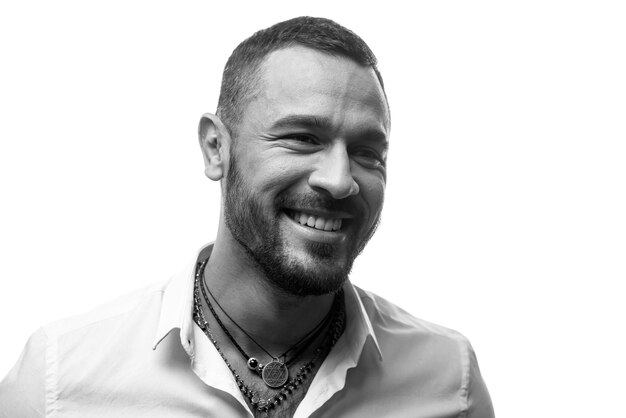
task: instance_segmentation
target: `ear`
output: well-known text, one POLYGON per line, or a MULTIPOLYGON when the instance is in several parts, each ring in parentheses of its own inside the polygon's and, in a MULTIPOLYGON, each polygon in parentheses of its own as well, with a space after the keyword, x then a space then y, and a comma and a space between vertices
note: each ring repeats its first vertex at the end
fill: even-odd
POLYGON ((225 126, 217 116, 209 113, 206 113, 201 117, 198 130, 199 140, 204 159, 206 176, 212 180, 217 181, 221 179, 226 171, 229 158, 228 159, 229 147, 231 138, 225 126))

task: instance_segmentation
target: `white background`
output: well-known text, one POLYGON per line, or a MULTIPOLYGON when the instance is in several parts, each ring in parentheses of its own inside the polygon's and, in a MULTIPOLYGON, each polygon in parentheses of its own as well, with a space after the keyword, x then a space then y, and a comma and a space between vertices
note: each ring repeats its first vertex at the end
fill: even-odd
POLYGON ((223 65, 235 45, 256 30, 301 14, 329 17, 359 33, 378 55, 392 110, 392 132, 386 205, 380 230, 354 268, 353 281, 397 303, 415 315, 462 331, 473 343, 499 417, 599 417, 623 414, 626 341, 623 281, 626 277, 626 13, 620 2, 542 1, 505 2, 431 1, 397 6, 390 2, 332 2, 229 2, 121 2, 15 1, 0 5, 0 84, 0 376, 4 376, 16 360, 29 334, 44 323, 83 311, 145 284, 163 280, 183 267, 198 247, 214 238, 218 218, 219 186, 205 178, 195 132, 201 113, 215 110, 223 65))

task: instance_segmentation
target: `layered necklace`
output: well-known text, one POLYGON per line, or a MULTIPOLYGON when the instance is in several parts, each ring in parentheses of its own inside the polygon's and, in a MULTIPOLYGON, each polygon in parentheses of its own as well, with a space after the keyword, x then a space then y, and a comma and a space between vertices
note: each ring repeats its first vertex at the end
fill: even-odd
POLYGON ((287 350, 279 356, 274 356, 257 342, 238 324, 231 317, 222 307, 207 287, 203 279, 207 260, 197 263, 194 291, 194 320, 212 343, 233 375, 240 390, 248 399, 253 408, 266 413, 287 399, 289 395, 298 389, 306 379, 308 374, 313 370, 322 353, 332 348, 343 332, 345 325, 345 309, 342 289, 336 295, 329 313, 309 332, 287 350), (214 336, 204 315, 200 295, 201 294, 217 323, 225 334, 246 360, 249 369, 259 375, 267 386, 273 389, 280 389, 274 396, 262 399, 257 392, 248 386, 226 358, 214 336), (228 330, 220 319, 212 305, 207 293, 211 295, 213 300, 224 314, 255 344, 271 357, 271 359, 265 366, 254 357, 248 355, 228 330), (333 322, 321 343, 315 350, 311 360, 301 367, 294 377, 290 379, 288 366, 301 356, 308 346, 317 339, 330 322, 333 322), (289 359, 288 353, 295 352, 289 359))
POLYGON ((220 304, 207 286, 205 281, 201 280, 201 288, 204 299, 212 314, 220 327, 229 339, 242 355, 246 361, 248 368, 256 372, 268 387, 275 388, 281 387, 287 382, 289 375, 288 367, 294 362, 319 335, 330 321, 337 307, 337 302, 338 298, 335 298, 333 305, 326 316, 310 331, 283 353, 279 356, 274 356, 258 342, 236 322, 220 304), (255 358, 247 354, 226 327, 221 320, 208 297, 207 292, 215 303, 220 309, 230 320, 237 327, 255 344, 272 359, 268 364, 264 365, 255 358), (298 349, 292 357, 287 360, 287 354, 298 349))

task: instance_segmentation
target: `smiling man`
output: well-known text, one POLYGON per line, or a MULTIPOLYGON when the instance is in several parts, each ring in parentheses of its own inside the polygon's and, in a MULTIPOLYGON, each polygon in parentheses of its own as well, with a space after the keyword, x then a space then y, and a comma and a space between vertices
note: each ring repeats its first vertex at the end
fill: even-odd
POLYGON ((373 53, 358 36, 330 20, 304 17, 283 22, 255 34, 237 47, 226 64, 217 113, 202 116, 198 132, 208 178, 221 182, 223 200, 216 241, 201 249, 185 272, 160 285, 113 302, 86 315, 44 327, 32 336, 19 362, 0 386, 0 417, 177 416, 245 417, 249 416, 306 417, 493 417, 493 409, 469 342, 458 333, 415 318, 390 303, 353 285, 348 279, 353 262, 376 230, 384 201, 390 114, 382 80, 373 53))

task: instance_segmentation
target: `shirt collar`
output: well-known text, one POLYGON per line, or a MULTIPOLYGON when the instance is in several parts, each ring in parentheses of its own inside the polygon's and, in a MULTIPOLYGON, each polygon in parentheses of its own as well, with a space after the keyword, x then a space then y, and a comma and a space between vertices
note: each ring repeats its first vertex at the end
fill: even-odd
MULTIPOLYGON (((176 329, 180 330, 180 337, 181 343, 187 352, 191 355, 193 336, 193 291, 197 260, 210 257, 213 247, 213 243, 209 243, 198 250, 192 262, 187 265, 185 269, 176 275, 164 286, 160 316, 152 349, 156 349, 160 342, 170 333, 176 329)), ((346 334, 350 337, 351 352, 358 357, 369 335, 377 351, 380 359, 382 360, 382 353, 369 316, 364 306, 356 287, 348 281, 344 286, 344 291, 346 299, 346 312, 348 317, 346 334)))
POLYGON ((162 302, 159 320, 153 344, 153 350, 156 349, 160 342, 171 332, 176 329, 180 329, 180 337, 182 345, 189 353, 189 347, 193 337, 192 327, 194 302, 193 297, 193 289, 195 281, 195 276, 197 260, 210 257, 213 247, 213 243, 209 243, 198 250, 193 258, 184 269, 169 280, 164 287, 163 291, 162 302))
POLYGON ((377 351, 380 360, 383 360, 382 352, 372 325, 371 320, 366 310, 356 287, 349 281, 344 286, 344 291, 346 303, 346 312, 348 320, 347 324, 348 330, 348 335, 354 335, 351 339, 354 354, 360 352, 369 336, 377 351))

